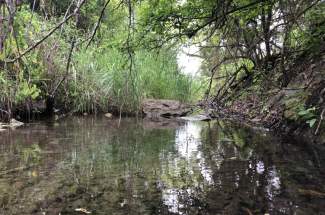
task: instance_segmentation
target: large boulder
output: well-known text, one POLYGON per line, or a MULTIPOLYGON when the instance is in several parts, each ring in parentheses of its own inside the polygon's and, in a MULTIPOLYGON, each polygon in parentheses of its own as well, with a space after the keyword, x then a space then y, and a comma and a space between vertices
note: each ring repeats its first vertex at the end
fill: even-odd
POLYGON ((161 117, 168 118, 177 117, 181 117, 185 116, 191 112, 191 110, 190 106, 179 101, 175 100, 173 100, 147 99, 143 101, 142 107, 143 113, 147 116, 145 117, 153 118, 157 118, 161 117))

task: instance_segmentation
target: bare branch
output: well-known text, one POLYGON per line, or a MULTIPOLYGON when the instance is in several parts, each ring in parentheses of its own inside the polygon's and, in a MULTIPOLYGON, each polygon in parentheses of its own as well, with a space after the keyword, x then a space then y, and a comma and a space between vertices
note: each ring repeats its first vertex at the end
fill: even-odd
POLYGON ((107 1, 104 6, 102 10, 101 11, 100 17, 99 18, 96 24, 90 39, 86 47, 86 49, 87 49, 93 40, 100 26, 100 22, 101 23, 105 13, 105 11, 107 7, 111 0, 107 0, 107 1))

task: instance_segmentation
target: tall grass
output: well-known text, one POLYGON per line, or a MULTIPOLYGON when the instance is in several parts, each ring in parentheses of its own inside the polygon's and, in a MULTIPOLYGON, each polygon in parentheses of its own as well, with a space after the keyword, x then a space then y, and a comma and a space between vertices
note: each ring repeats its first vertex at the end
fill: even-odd
POLYGON ((177 63, 176 58, 177 60, 176 53, 171 51, 164 51, 159 54, 142 51, 137 53, 136 62, 136 69, 139 80, 139 86, 143 97, 155 98, 172 99, 176 99, 184 101, 188 101, 191 96, 191 78, 179 72, 177 63))
POLYGON ((123 53, 116 49, 109 49, 104 51, 90 50, 83 50, 78 53, 75 58, 75 70, 74 79, 70 81, 72 101, 72 105, 75 111, 83 112, 88 111, 93 111, 99 109, 106 110, 110 107, 115 107, 120 108, 125 112, 136 112, 140 107, 142 100, 146 98, 167 99, 177 99, 183 101, 189 101, 192 97, 192 81, 191 77, 181 74, 178 69, 175 51, 168 50, 162 50, 159 54, 146 51, 137 51, 134 55, 134 63, 132 71, 129 70, 129 59, 123 53))

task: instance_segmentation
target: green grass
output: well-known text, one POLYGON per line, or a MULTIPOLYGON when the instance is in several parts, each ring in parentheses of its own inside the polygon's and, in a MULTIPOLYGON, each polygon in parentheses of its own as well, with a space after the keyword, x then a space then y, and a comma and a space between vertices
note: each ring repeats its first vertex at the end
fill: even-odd
POLYGON ((98 52, 95 50, 81 50, 75 57, 75 73, 70 81, 70 86, 72 106, 75 111, 84 112, 95 111, 95 109, 107 110, 109 106, 121 108, 127 112, 135 112, 139 110, 141 102, 144 98, 167 99, 175 99, 187 102, 192 100, 194 96, 194 89, 197 89, 192 78, 179 72, 177 64, 176 52, 171 50, 162 50, 159 54, 146 51, 137 51, 134 55, 133 62, 134 62, 132 71, 129 70, 129 61, 128 57, 116 49, 109 49, 98 52))

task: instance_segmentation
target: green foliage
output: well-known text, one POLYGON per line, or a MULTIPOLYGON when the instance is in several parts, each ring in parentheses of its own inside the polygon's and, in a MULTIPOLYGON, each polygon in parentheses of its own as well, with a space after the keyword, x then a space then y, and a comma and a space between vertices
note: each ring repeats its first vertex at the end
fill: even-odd
MULTIPOLYGON (((46 99, 51 93, 55 92, 56 104, 61 107, 79 112, 90 112, 100 110, 106 110, 110 107, 115 107, 127 112, 134 112, 139 110, 141 102, 145 98, 155 98, 178 99, 184 101, 191 101, 194 97, 194 90, 196 96, 201 92, 200 85, 189 77, 179 72, 176 60, 177 51, 164 49, 158 54, 139 47, 130 47, 132 53, 132 64, 126 51, 125 42, 128 37, 128 8, 119 1, 112 0, 104 15, 99 28, 92 44, 86 51, 83 47, 93 30, 93 27, 98 20, 101 9, 106 1, 88 1, 81 10, 78 24, 73 20, 64 24, 61 28, 43 42, 27 55, 0 74, 1 90, 1 105, 10 99, 10 104, 17 105, 46 99), (75 38, 77 46, 74 50, 70 70, 66 71, 67 61, 71 44, 75 38)), ((41 3, 33 14, 28 5, 21 6, 15 17, 14 27, 17 37, 12 34, 5 42, 6 49, 1 54, 0 60, 7 58, 15 58, 21 51, 26 49, 41 39, 60 21, 71 1, 60 1, 52 0, 41 3)), ((135 9, 140 16, 149 12, 146 8, 145 3, 134 3, 135 9)), ((131 45, 136 45, 133 39, 141 35, 135 32, 131 39, 131 45)), ((76 6, 72 5, 70 13, 76 6)))
POLYGON ((16 94, 16 100, 18 103, 23 101, 29 98, 31 98, 33 100, 37 99, 37 98, 40 94, 40 89, 37 88, 35 84, 30 85, 26 82, 24 81, 20 84, 19 85, 18 92, 16 94))
POLYGON ((310 126, 308 127, 313 127, 317 120, 316 117, 315 113, 316 109, 315 107, 311 107, 313 108, 303 109, 305 108, 300 109, 300 112, 299 110, 298 114, 302 120, 303 120, 310 126))
POLYGON ((304 103, 300 100, 295 97, 292 98, 285 101, 285 103, 287 108, 285 112, 285 117, 290 120, 294 120, 292 121, 307 123, 311 129, 314 126, 317 120, 316 111, 316 107, 307 108, 307 110, 304 106, 304 103))

